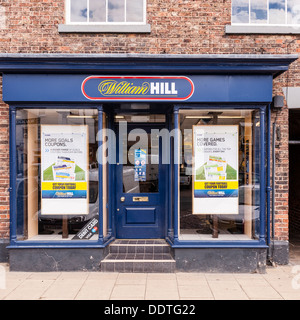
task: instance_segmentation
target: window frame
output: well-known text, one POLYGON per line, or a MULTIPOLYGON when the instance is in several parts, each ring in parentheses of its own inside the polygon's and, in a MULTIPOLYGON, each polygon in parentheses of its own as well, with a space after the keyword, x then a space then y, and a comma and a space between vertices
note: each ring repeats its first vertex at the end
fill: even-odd
MULTIPOLYGON (((65 13, 66 25, 76 25, 89 26, 93 25, 98 26, 107 26, 112 25, 110 26, 137 25, 146 25, 147 21, 147 0, 143 0, 143 22, 132 22, 128 21, 122 22, 111 22, 107 21, 108 19, 108 13, 107 8, 108 4, 108 0, 104 0, 106 1, 106 21, 104 22, 90 22, 89 19, 89 15, 87 15, 87 21, 85 22, 71 22, 71 1, 73 0, 65 0, 65 13)), ((126 6, 127 0, 123 0, 125 4, 124 6, 125 16, 125 21, 126 19, 126 6)), ((86 0, 87 2, 87 11, 89 11, 89 1, 91 0, 86 0)))
POLYGON ((231 25, 234 26, 245 26, 256 27, 254 26, 260 27, 264 26, 273 27, 290 27, 295 28, 300 27, 300 22, 296 24, 287 23, 288 13, 288 0, 284 0, 285 2, 285 23, 281 24, 277 24, 271 23, 269 21, 270 13, 270 9, 269 4, 270 4, 269 0, 267 0, 267 23, 259 23, 251 22, 251 0, 247 0, 248 2, 248 22, 242 23, 244 22, 233 22, 233 0, 231 3, 231 25))
MULTIPOLYGON (((10 221, 11 225, 10 232, 10 248, 37 248, 41 247, 74 248, 104 248, 111 240, 112 235, 110 230, 111 226, 107 224, 111 222, 109 216, 111 213, 110 199, 108 203, 103 202, 104 184, 99 181, 107 181, 110 186, 108 172, 104 178, 103 164, 99 163, 98 166, 98 193, 99 201, 98 206, 99 230, 97 239, 90 240, 86 239, 80 240, 63 239, 57 240, 45 240, 19 239, 17 229, 18 204, 17 201, 17 151, 16 118, 18 110, 31 110, 42 109, 57 110, 70 109, 74 110, 87 109, 97 110, 98 116, 98 132, 105 128, 104 125, 104 119, 107 115, 103 109, 102 105, 87 105, 83 104, 79 105, 54 104, 46 105, 45 104, 29 105, 25 103, 20 104, 12 104, 9 106, 10 122, 10 183, 9 191, 11 196, 10 203, 11 216, 10 221), (104 226, 104 222, 106 222, 106 226, 104 226)), ((98 149, 102 144, 101 138, 98 142, 98 149)), ((23 226, 27 222, 23 221, 23 226)))
MULTIPOLYGON (((268 106, 263 104, 235 105, 233 104, 224 106, 219 104, 211 105, 204 104, 200 106, 187 104, 183 105, 174 105, 173 112, 173 123, 169 125, 174 129, 179 129, 179 111, 182 110, 212 109, 237 110, 247 110, 251 109, 256 110, 259 112, 260 131, 259 144, 264 152, 260 153, 258 162, 260 175, 261 175, 259 200, 260 202, 260 208, 258 230, 258 239, 244 240, 187 240, 179 239, 180 231, 179 219, 180 215, 180 204, 179 191, 180 175, 179 164, 172 163, 174 164, 169 169, 169 174, 175 175, 174 176, 172 196, 176 199, 173 206, 174 214, 173 224, 171 228, 173 233, 168 232, 168 239, 172 245, 173 248, 180 248, 184 247, 189 248, 230 248, 267 248, 267 239, 268 235, 266 231, 266 220, 268 213, 266 204, 266 187, 267 183, 266 179, 269 168, 269 158, 265 148, 270 142, 269 137, 266 133, 270 123, 268 106)), ((175 134, 174 141, 174 145, 178 145, 177 149, 174 147, 173 157, 179 156, 179 136, 175 134)))

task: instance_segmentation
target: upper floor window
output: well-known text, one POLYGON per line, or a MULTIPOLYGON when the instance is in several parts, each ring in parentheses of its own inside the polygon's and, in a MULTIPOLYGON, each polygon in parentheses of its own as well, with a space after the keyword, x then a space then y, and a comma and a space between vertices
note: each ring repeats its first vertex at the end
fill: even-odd
POLYGON ((300 25, 300 0, 232 0, 232 24, 236 24, 277 25, 300 25))
POLYGON ((67 24, 146 24, 146 0, 67 0, 67 24))

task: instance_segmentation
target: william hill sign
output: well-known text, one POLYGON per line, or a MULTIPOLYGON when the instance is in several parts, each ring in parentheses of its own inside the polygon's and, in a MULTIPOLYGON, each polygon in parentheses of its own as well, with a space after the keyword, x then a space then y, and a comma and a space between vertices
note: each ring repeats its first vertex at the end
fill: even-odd
POLYGON ((82 83, 81 89, 84 96, 90 100, 132 100, 145 101, 158 100, 165 101, 163 100, 180 101, 187 100, 194 94, 194 84, 192 80, 186 77, 180 76, 113 76, 109 77, 101 76, 89 76, 82 83))

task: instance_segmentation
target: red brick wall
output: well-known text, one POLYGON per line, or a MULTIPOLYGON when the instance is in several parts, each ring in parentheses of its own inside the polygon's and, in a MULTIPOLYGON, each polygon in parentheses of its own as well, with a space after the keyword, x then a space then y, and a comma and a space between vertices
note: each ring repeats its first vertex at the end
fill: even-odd
MULTIPOLYGON (((0 52, 6 53, 115 53, 184 54, 277 54, 300 53, 300 36, 282 35, 231 35, 225 34, 225 25, 230 24, 231 18, 231 0, 148 0, 147 12, 148 22, 151 26, 151 34, 58 34, 58 24, 64 23, 64 0, 0 0, 0 14, 6 18, 0 21, 0 52)), ((277 113, 277 122, 281 127, 282 140, 277 143, 276 154, 277 159, 276 182, 276 238, 282 240, 288 240, 288 113, 286 105, 283 110, 277 113)), ((1 115, 0 126, 0 155, 1 159, 0 176, 0 238, 8 236, 8 153, 7 145, 8 137, 8 119, 7 106, 1 103, 0 108, 1 115)), ((291 68, 290 72, 279 77, 275 82, 274 94, 282 94, 281 86, 300 86, 299 59, 291 68)))
MULTIPOLYGON (((2 102, 0 102, 0 239, 5 239, 9 238, 9 228, 10 224, 9 213, 9 190, 8 192, 9 184, 9 115, 8 106, 2 102)), ((2 89, 2 78, 0 84, 2 89)), ((2 91, 1 94, 2 97, 2 91)))

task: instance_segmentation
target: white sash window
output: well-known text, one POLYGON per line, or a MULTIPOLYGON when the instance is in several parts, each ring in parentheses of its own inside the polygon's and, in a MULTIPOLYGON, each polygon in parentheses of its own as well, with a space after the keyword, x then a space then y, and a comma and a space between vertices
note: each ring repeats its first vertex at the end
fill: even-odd
POLYGON ((244 24, 259 25, 271 25, 278 26, 282 25, 287 26, 291 26, 300 25, 300 0, 232 0, 232 25, 244 24))
POLYGON ((67 14, 66 19, 67 24, 105 24, 131 24, 146 24, 146 0, 67 0, 67 14))

